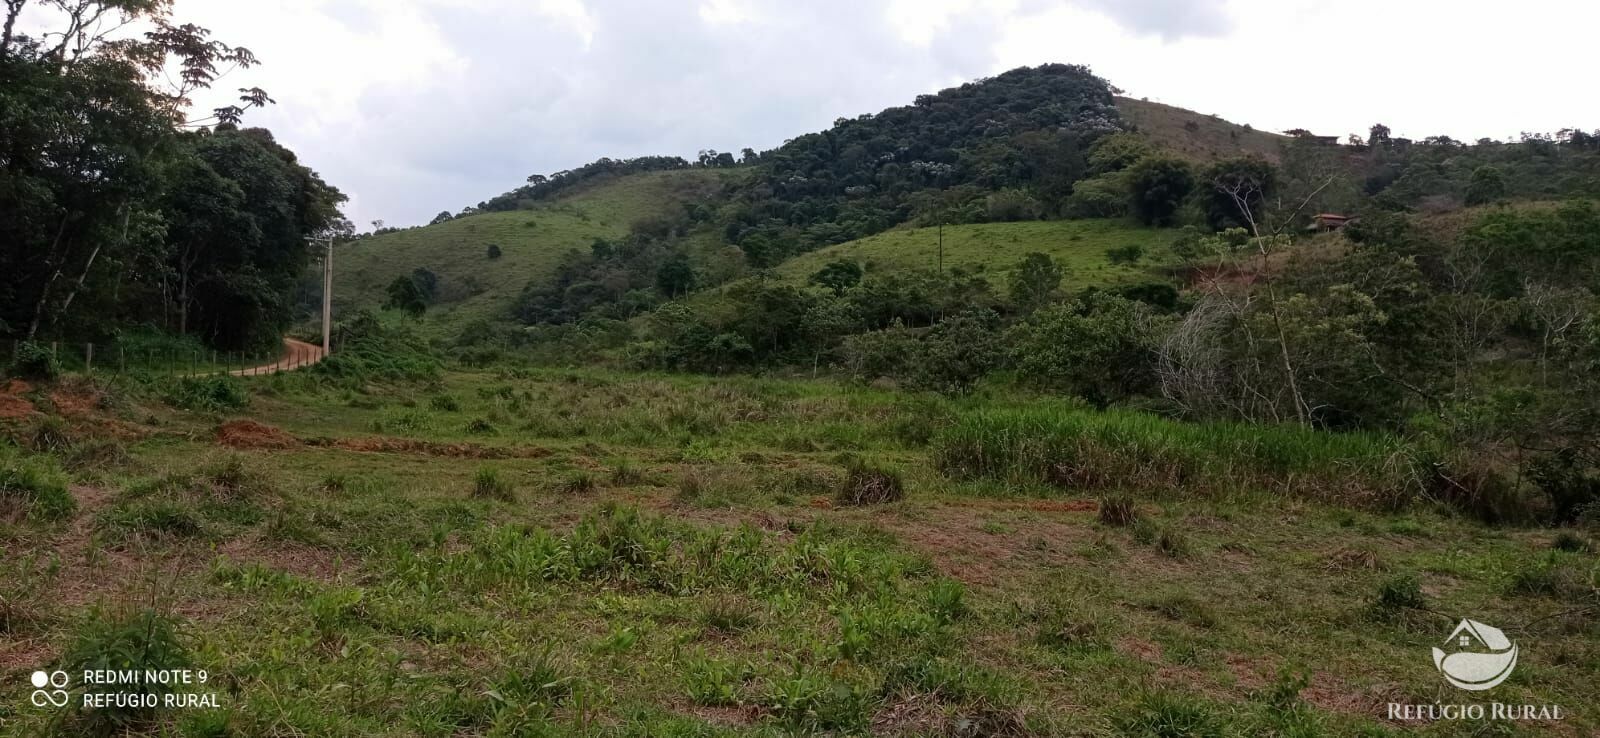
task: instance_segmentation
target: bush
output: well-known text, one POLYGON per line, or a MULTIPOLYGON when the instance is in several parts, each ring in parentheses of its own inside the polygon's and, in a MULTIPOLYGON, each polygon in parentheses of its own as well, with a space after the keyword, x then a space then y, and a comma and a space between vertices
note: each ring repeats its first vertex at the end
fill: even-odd
POLYGON ((438 379, 442 367, 437 356, 422 338, 405 326, 387 326, 373 313, 364 310, 337 326, 337 332, 342 338, 336 352, 311 367, 310 371, 321 377, 344 380, 350 384, 359 384, 369 380, 424 381, 438 379))
POLYGON ((1137 244, 1131 244, 1126 246, 1109 249, 1105 252, 1107 259, 1113 264, 1134 264, 1141 260, 1144 254, 1144 248, 1137 244))
POLYGON ((1373 615, 1379 619, 1392 619, 1410 610, 1424 610, 1427 604, 1418 579, 1412 574, 1402 574, 1387 579, 1381 583, 1374 596, 1371 608, 1373 615))
POLYGON ((844 483, 836 495, 837 501, 841 504, 855 506, 899 501, 904 498, 903 482, 898 472, 873 466, 861 461, 855 461, 849 465, 844 483))
POLYGON ((239 378, 223 375, 176 379, 169 384, 165 395, 167 402, 182 409, 206 412, 221 412, 241 410, 249 405, 249 395, 239 378))
POLYGON ((61 367, 49 345, 30 341, 18 344, 10 368, 10 374, 21 378, 47 381, 57 378, 61 372, 61 367))
POLYGON ((47 458, 25 456, 19 452, 0 448, 0 517, 5 517, 5 507, 16 506, 30 519, 40 521, 58 521, 69 517, 76 511, 76 502, 69 490, 67 477, 47 458))

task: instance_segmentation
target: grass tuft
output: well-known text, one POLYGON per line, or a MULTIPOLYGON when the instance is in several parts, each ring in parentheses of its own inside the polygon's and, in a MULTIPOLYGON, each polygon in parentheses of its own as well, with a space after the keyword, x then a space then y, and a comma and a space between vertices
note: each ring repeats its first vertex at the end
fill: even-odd
POLYGON ((504 502, 514 502, 516 498, 514 489, 511 483, 502 478, 498 469, 490 466, 483 466, 478 469, 474 476, 471 494, 472 498, 496 500, 504 502))
POLYGON ((1134 524, 1138 518, 1137 511, 1132 499, 1126 496, 1119 495, 1102 498, 1099 504, 1098 517, 1101 523, 1109 526, 1124 527, 1134 524))
POLYGON ((836 499, 840 504, 854 506, 889 503, 904 499, 904 486, 900 474, 894 470, 876 466, 864 461, 855 460, 849 464, 843 485, 836 494, 836 499))
POLYGON ((0 448, 0 518, 10 517, 8 508, 31 520, 49 522, 70 518, 76 510, 76 501, 69 491, 67 476, 47 457, 29 457, 21 452, 0 448))

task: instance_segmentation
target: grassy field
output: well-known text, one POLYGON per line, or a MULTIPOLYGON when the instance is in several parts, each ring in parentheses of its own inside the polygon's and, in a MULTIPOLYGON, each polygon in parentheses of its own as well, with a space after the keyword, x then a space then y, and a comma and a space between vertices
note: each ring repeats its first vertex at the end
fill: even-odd
POLYGON ((186 413, 82 381, 54 389, 6 386, 6 427, 26 448, 8 448, 0 512, 0 733, 76 735, 131 726, 136 734, 186 735, 1102 735, 1106 736, 1593 735, 1600 654, 1592 542, 1546 530, 1485 527, 1421 504, 1376 503, 1361 492, 1382 482, 1399 440, 1193 427, 1131 414, 1099 415, 1058 399, 987 393, 956 400, 827 382, 549 370, 447 374, 433 385, 321 390, 292 375, 250 380, 249 406, 220 414, 186 413), (1462 616, 1503 627, 1523 651, 1514 675, 1489 695, 1501 702, 1564 705, 1561 724, 1403 723, 1386 720, 1385 704, 1484 701, 1445 685, 1429 657, 1462 616), (168 711, 49 711, 27 703, 31 670, 121 661, 137 666, 205 668, 220 708, 168 711), (1128 471, 1179 469, 1161 485, 1119 481, 1128 471), (1053 447, 1070 475, 1031 462, 1053 447), (1212 463, 1223 454, 1243 459, 1231 470, 1212 463))
POLYGON ((695 170, 635 174, 584 188, 528 210, 482 214, 427 227, 376 236, 341 247, 335 259, 337 292, 334 307, 341 315, 358 308, 379 308, 387 298, 384 290, 394 278, 424 267, 439 276, 438 296, 422 328, 441 335, 473 319, 501 319, 528 280, 547 275, 562 254, 573 249, 586 251, 595 238, 621 238, 638 219, 677 210, 682 204, 716 191, 728 177, 739 176, 735 170, 695 170), (503 256, 492 260, 486 256, 489 244, 499 245, 503 256))
MULTIPOLYGON (((1046 253, 1064 268, 1063 288, 1069 290, 1090 286, 1129 282, 1150 277, 1150 268, 1169 263, 1174 231, 1142 227, 1118 220, 1065 220, 955 225, 943 227, 943 260, 945 269, 961 268, 987 276, 995 285, 1003 287, 1008 274, 1028 252, 1046 253), (1145 255, 1137 264, 1112 264, 1106 251, 1129 246, 1143 247, 1145 255)), ((899 229, 810 252, 785 261, 774 270, 780 276, 803 281, 830 262, 846 258, 863 264, 867 273, 936 268, 939 256, 939 228, 899 229)))
POLYGON ((1163 148, 1192 161, 1203 162, 1243 155, 1253 155, 1275 162, 1280 158, 1282 145, 1291 139, 1285 136, 1233 123, 1217 117, 1146 100, 1118 97, 1116 103, 1119 113, 1141 133, 1163 148))

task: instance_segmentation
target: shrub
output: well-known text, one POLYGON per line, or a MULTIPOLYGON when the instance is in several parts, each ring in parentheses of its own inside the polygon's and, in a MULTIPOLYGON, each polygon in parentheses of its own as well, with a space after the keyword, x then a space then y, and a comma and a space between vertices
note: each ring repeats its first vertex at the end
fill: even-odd
POLYGON ((1135 264, 1144 256, 1144 248, 1136 243, 1125 246, 1109 249, 1104 253, 1111 264, 1135 264))
POLYGON ((54 353, 48 345, 31 341, 18 344, 10 368, 10 373, 17 377, 38 380, 53 380, 60 375, 61 369, 54 353))
POLYGON ((371 380, 424 381, 438 379, 442 367, 437 355, 420 336, 406 326, 388 326, 375 314, 364 310, 336 327, 342 339, 335 353, 310 368, 316 376, 344 381, 352 385, 371 380))
MULTIPOLYGON (((79 628, 74 644, 62 660, 69 673, 80 674, 88 670, 119 670, 178 669, 192 665, 190 653, 180 636, 180 623, 170 616, 148 609, 125 613, 111 614, 96 609, 79 628)), ((150 723, 160 715, 161 708, 124 707, 83 708, 69 718, 79 734, 101 734, 122 733, 150 723)), ((175 691, 168 685, 141 681, 135 684, 89 685, 83 687, 88 694, 118 692, 153 696, 158 705, 162 695, 175 691)))
POLYGON ((849 464, 843 485, 835 496, 839 503, 852 506, 884 503, 898 501, 904 498, 903 481, 897 471, 874 466, 858 460, 849 464))
POLYGON ((208 412, 220 412, 240 410, 248 406, 249 396, 242 382, 234 377, 222 375, 176 379, 167 386, 165 397, 167 402, 181 409, 208 412))
POLYGON ((471 494, 473 498, 497 500, 507 502, 515 502, 515 491, 510 483, 501 478, 498 470, 493 467, 485 466, 479 468, 475 475, 471 494))
POLYGON ((29 519, 40 521, 58 521, 69 517, 76 511, 76 501, 69 491, 67 477, 47 458, 25 456, 19 452, 0 448, 0 517, 4 517, 5 507, 14 506, 24 512, 29 519))
POLYGON ((492 422, 486 418, 478 417, 467 422, 464 427, 464 431, 469 434, 476 435, 491 435, 495 433, 497 429, 492 422))
POLYGON ((460 404, 454 397, 447 394, 440 394, 430 398, 429 405, 433 410, 445 412, 455 412, 460 410, 460 404))
POLYGON ((1427 604, 1418 579, 1412 574, 1401 574, 1387 579, 1380 584, 1371 606, 1371 612, 1374 617, 1382 620, 1393 619, 1410 610, 1424 610, 1427 604))

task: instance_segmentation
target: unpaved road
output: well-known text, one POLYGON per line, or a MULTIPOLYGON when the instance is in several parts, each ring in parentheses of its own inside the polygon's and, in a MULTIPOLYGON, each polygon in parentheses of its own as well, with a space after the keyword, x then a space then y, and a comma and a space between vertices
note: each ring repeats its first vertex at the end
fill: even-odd
POLYGON ((275 363, 228 372, 232 376, 258 376, 293 370, 316 363, 325 356, 321 346, 289 338, 284 338, 285 355, 275 363))

